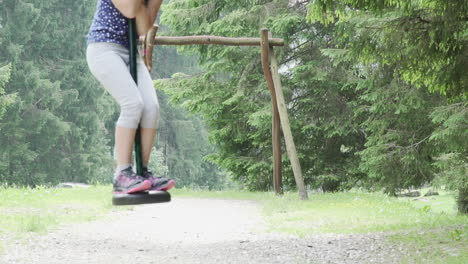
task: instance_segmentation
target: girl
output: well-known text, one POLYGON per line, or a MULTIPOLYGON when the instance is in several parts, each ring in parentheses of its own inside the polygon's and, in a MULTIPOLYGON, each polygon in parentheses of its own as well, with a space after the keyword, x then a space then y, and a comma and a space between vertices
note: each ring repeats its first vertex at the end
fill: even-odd
POLYGON ((117 162, 117 166, 113 181, 114 193, 131 193, 148 190, 168 190, 176 185, 174 180, 154 176, 147 168, 156 133, 157 122, 159 117, 159 104, 151 77, 141 57, 137 57, 137 74, 138 86, 134 81, 129 72, 129 46, 127 18, 135 18, 138 35, 145 35, 156 19, 162 0, 98 0, 96 12, 87 37, 87 60, 90 71, 120 105, 120 115, 117 121, 115 131, 115 146, 117 162), (132 168, 131 163, 133 144, 138 125, 141 125, 141 134, 143 169, 143 175, 136 175, 132 168))

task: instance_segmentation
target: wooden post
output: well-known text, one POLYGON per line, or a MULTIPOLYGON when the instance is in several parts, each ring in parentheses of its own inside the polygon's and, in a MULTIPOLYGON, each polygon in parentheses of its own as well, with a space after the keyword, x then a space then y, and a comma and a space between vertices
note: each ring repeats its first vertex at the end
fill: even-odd
POLYGON ((291 162, 296 183, 299 193, 300 198, 304 200, 308 199, 308 195, 306 190, 298 157, 292 134, 288 117, 287 110, 281 84, 280 77, 278 70, 278 64, 275 56, 274 51, 271 45, 269 52, 271 56, 271 61, 270 68, 273 80, 274 86, 280 118, 283 133, 285 140, 288 156, 291 162))
MULTIPOLYGON (((208 35, 200 36, 160 37, 154 37, 153 45, 219 45, 242 46, 262 46, 262 64, 264 68, 265 77, 272 94, 273 102, 273 111, 278 111, 279 120, 285 139, 287 153, 292 165, 295 179, 301 199, 307 199, 308 197, 304 182, 291 131, 286 107, 278 70, 278 65, 274 55, 273 46, 284 46, 284 39, 270 38, 267 30, 262 30, 261 33, 262 38, 236 38, 213 36, 208 35), (269 65, 269 70, 265 70, 265 65, 269 65)), ((274 155, 275 164, 280 164, 281 160, 280 138, 281 132, 279 128, 278 122, 275 122, 275 113, 273 113, 273 120, 272 131, 273 135, 274 155)), ((275 176, 275 188, 281 188, 281 178, 275 176)), ((276 165, 274 171, 281 173, 281 167, 276 165)), ((145 37, 141 37, 139 41, 145 41, 145 37)))
POLYGON ((281 153, 281 138, 280 119, 277 104, 276 93, 274 87, 273 79, 271 74, 270 67, 269 40, 268 42, 269 37, 267 28, 260 31, 261 39, 261 60, 266 81, 271 94, 272 100, 272 135, 273 157, 273 184, 276 194, 283 194, 282 178, 281 153))
POLYGON ((147 67, 149 72, 151 72, 152 68, 153 49, 154 45, 154 39, 159 27, 159 26, 155 24, 148 32, 145 38, 144 45, 144 60, 145 64, 147 67))

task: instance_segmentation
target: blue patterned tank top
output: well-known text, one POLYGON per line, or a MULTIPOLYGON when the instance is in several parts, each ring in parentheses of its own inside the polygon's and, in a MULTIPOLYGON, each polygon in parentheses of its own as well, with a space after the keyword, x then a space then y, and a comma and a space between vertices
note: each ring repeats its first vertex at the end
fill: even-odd
POLYGON ((120 11, 115 7, 111 0, 99 0, 97 4, 97 9, 91 26, 89 32, 87 36, 87 42, 88 44, 96 42, 108 42, 120 44, 128 48, 128 26, 126 18, 122 15, 120 11))

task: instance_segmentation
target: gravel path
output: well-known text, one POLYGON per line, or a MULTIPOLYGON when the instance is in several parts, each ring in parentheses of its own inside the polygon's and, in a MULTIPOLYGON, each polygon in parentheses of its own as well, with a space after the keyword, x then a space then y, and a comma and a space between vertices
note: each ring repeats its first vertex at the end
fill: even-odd
POLYGON ((402 254, 402 249, 385 244, 383 234, 351 235, 338 235, 334 234, 316 235, 302 239, 289 235, 267 232, 258 206, 255 202, 245 201, 210 199, 196 199, 174 198, 171 203, 136 206, 133 211, 124 211, 112 212, 111 219, 105 219, 83 224, 66 225, 46 235, 35 235, 26 241, 19 241, 7 247, 4 255, 0 257, 0 263, 88 264, 99 263, 165 263, 190 264, 195 263, 212 264, 235 263, 249 264, 266 263, 295 263, 299 264, 316 263, 398 263, 398 259, 402 254))

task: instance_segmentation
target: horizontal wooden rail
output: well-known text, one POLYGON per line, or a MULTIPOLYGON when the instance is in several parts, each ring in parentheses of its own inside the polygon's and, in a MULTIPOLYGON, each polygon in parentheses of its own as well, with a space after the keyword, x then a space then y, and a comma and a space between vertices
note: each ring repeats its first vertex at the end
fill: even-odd
MULTIPOLYGON (((176 37, 164 36, 159 36, 155 37, 154 45, 192 45, 196 44, 203 45, 217 45, 240 46, 261 46, 261 38, 241 37, 237 38, 231 37, 224 37, 205 35, 200 36, 180 36, 176 37)), ((269 46, 284 46, 284 40, 277 38, 269 38, 269 46)), ((140 42, 144 42, 144 37, 140 37, 140 42)))

